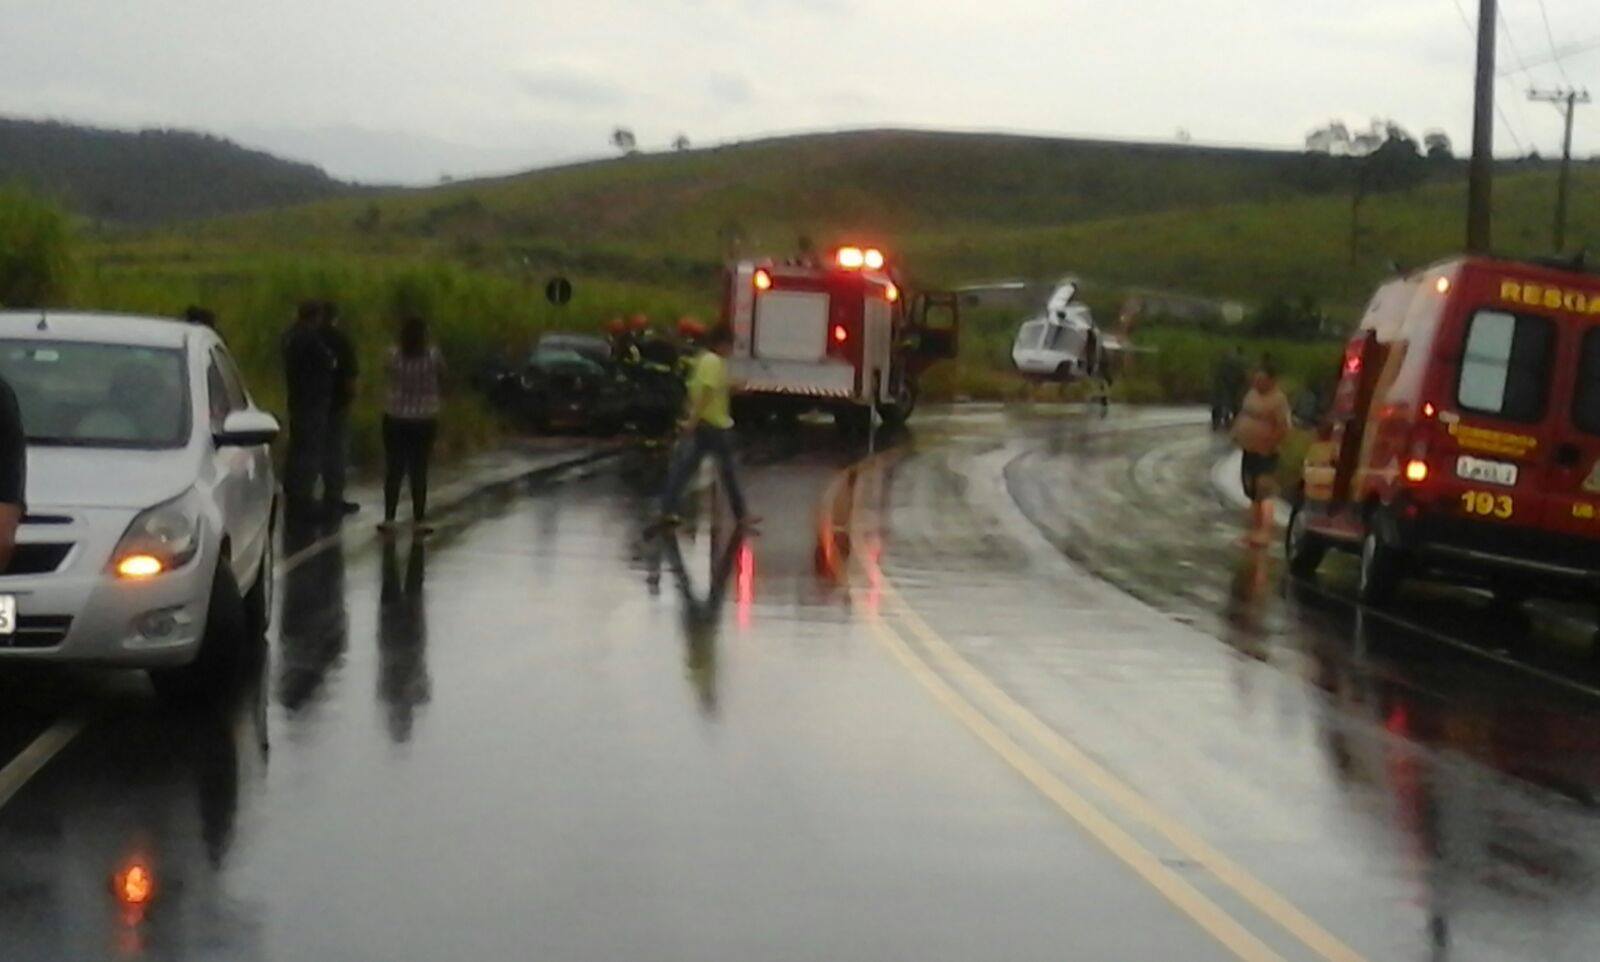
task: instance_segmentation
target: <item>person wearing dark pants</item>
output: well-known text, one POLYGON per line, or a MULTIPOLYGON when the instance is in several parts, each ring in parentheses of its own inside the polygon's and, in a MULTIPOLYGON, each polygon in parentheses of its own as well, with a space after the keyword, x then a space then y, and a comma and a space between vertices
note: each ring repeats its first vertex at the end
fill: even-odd
POLYGON ((358 363, 353 343, 340 325, 337 305, 331 301, 324 301, 323 306, 323 338, 336 364, 327 419, 322 466, 323 493, 324 507, 329 516, 336 517, 356 513, 360 506, 345 499, 349 438, 350 411, 355 395, 358 363))
POLYGON ((440 351, 430 342, 426 323, 421 317, 409 316, 402 322, 398 344, 390 349, 386 362, 387 386, 383 433, 385 448, 385 516, 379 527, 385 532, 394 530, 402 481, 409 481, 413 509, 412 520, 420 534, 431 531, 427 524, 427 474, 441 406, 441 384, 446 367, 440 351))
POLYGON ((736 474, 733 444, 733 422, 730 411, 730 388, 726 362, 723 356, 732 344, 731 330, 724 324, 713 330, 708 350, 701 351, 693 362, 687 384, 687 410, 682 426, 684 432, 674 452, 660 506, 660 524, 669 526, 679 522, 678 512, 684 489, 705 457, 712 456, 717 463, 726 496, 735 518, 741 525, 754 523, 755 519, 749 515, 736 474))
POLYGON ((409 481, 414 521, 422 525, 426 517, 428 471, 432 448, 437 434, 437 419, 407 418, 385 416, 383 426, 386 465, 385 480, 385 525, 394 524, 403 481, 409 481))
POLYGON ((336 362, 323 337, 321 303, 308 300, 299 306, 295 321, 284 335, 281 344, 289 413, 289 441, 284 485, 288 512, 300 519, 311 520, 320 517, 313 500, 317 479, 323 467, 336 362))

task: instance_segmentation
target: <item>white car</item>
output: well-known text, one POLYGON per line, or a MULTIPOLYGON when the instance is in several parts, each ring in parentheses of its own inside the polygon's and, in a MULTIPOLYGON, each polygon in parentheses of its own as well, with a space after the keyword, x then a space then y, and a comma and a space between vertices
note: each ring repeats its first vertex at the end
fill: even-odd
POLYGON ((26 508, 15 555, 0 579, 0 668, 19 660, 147 669, 163 694, 191 695, 223 681, 268 624, 273 578, 272 547, 276 489, 268 444, 278 432, 278 421, 255 406, 223 341, 210 329, 170 319, 31 311, 0 313, 0 371, 17 396, 28 441, 26 508))

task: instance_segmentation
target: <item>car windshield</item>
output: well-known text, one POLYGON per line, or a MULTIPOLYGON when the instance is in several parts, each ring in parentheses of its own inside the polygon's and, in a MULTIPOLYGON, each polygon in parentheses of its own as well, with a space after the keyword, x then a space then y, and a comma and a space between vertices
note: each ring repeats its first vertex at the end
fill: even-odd
POLYGON ((61 341, 0 340, 0 371, 15 390, 29 443, 39 445, 157 449, 179 447, 187 441, 189 418, 183 356, 179 350, 139 346, 61 341))
POLYGON ((610 347, 604 339, 575 335, 555 334, 542 337, 537 343, 535 354, 539 356, 565 352, 574 353, 598 361, 608 358, 610 354, 610 347))

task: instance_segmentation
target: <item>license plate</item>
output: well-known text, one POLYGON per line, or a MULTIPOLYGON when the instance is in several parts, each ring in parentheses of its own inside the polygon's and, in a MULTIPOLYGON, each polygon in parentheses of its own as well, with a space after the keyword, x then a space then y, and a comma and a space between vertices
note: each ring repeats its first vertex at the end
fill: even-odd
POLYGON ((10 636, 14 634, 16 629, 16 597, 11 595, 0 595, 0 636, 10 636))
POLYGON ((1468 480, 1493 484, 1509 487, 1516 486, 1519 469, 1516 464, 1482 459, 1469 456, 1460 456, 1456 465, 1456 473, 1458 477, 1468 480))

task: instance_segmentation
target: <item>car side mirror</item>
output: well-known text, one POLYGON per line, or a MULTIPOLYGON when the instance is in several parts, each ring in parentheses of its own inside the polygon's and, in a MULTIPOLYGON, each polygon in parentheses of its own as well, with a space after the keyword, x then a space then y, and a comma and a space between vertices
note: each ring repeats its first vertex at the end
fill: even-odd
POLYGON ((253 447, 271 443, 280 432, 279 422, 272 415, 260 410, 246 410, 230 413, 225 417, 221 430, 214 433, 213 438, 217 447, 253 447))

